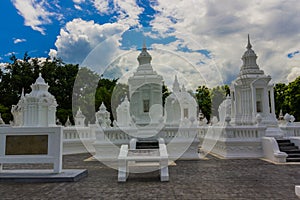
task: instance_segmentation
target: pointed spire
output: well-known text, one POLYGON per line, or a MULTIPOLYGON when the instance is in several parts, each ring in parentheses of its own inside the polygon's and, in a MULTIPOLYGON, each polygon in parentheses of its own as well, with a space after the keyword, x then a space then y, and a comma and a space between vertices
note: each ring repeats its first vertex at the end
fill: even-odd
POLYGON ((72 123, 70 122, 69 115, 65 124, 66 127, 72 126, 72 123))
POLYGON ((76 118, 83 118, 84 116, 79 106, 79 110, 78 108, 76 115, 76 118))
POLYGON ((139 65, 148 64, 150 64, 152 59, 151 55, 148 53, 145 40, 144 39, 142 50, 137 59, 139 63, 139 65))
POLYGON ((99 109, 101 111, 106 111, 106 107, 103 102, 102 102, 99 109))
POLYGON ((182 88, 182 92, 186 92, 186 89, 183 83, 182 88))
POLYGON ((180 87, 177 77, 177 75, 175 75, 175 79, 173 85, 173 92, 179 92, 180 91, 180 87))
POLYGON ((143 49, 147 50, 145 39, 144 37, 143 44, 143 48, 141 49, 145 50, 143 49))
POLYGON ((24 93, 24 88, 22 88, 21 98, 23 98, 25 96, 24 93))
POLYGON ((260 74, 264 74, 264 72, 263 71, 259 69, 259 67, 256 62, 257 56, 252 48, 251 42, 250 41, 250 37, 248 33, 248 38, 247 47, 246 45, 247 50, 245 52, 242 57, 243 63, 243 64, 240 71, 239 75, 252 74, 256 74, 256 75, 260 74))
POLYGON ((250 37, 248 33, 248 40, 247 47, 245 48, 250 49, 252 48, 252 46, 250 42, 250 37))
POLYGON ((45 80, 43 78, 41 73, 39 73, 39 76, 36 80, 35 84, 39 84, 46 85, 45 80))

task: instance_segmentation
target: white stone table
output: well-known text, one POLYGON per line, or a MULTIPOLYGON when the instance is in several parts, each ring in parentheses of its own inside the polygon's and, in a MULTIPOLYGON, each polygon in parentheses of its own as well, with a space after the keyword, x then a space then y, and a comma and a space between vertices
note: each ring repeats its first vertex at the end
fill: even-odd
MULTIPOLYGON (((130 172, 129 167, 129 163, 134 163, 138 162, 139 163, 144 162, 146 163, 155 162, 159 163, 160 179, 162 181, 169 181, 168 162, 168 156, 167 149, 165 144, 159 144, 159 149, 128 149, 128 145, 122 145, 120 151, 118 158, 119 167, 118 172, 118 181, 121 182, 126 182, 128 176, 130 172)), ((144 168, 148 166, 146 165, 136 165, 136 166, 144 168)), ((136 171, 130 171, 133 172, 138 172, 136 171)))

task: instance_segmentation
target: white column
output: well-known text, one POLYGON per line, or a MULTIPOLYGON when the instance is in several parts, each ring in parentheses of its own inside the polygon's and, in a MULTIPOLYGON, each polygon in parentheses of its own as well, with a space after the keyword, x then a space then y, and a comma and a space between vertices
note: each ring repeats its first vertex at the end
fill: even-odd
POLYGON ((263 99, 262 97, 263 105, 263 113, 269 113, 269 104, 268 91, 266 87, 264 87, 263 90, 263 99))
POLYGON ((275 107, 274 94, 274 90, 273 85, 270 89, 271 104, 271 113, 275 115, 275 107))
POLYGON ((256 88, 252 86, 251 85, 252 97, 252 114, 254 118, 256 114, 257 113, 256 102, 256 88))

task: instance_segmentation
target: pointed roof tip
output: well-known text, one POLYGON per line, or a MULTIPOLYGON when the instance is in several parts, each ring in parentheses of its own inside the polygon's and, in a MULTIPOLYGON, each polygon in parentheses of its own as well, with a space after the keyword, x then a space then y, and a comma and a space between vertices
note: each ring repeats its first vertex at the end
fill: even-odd
POLYGON ((250 49, 252 48, 252 46, 250 42, 250 35, 248 33, 248 40, 247 47, 245 48, 250 49))
POLYGON ((143 47, 141 48, 146 49, 147 49, 146 45, 146 41, 144 37, 143 42, 143 47))
POLYGON ((22 97, 26 96, 24 94, 24 88, 22 88, 21 98, 22 97))

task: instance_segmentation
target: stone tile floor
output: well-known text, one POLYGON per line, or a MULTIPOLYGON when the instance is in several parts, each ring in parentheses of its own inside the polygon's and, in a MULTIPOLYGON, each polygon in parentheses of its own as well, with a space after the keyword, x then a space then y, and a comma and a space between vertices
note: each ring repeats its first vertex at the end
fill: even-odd
POLYGON ((88 169, 89 176, 77 182, 55 183, 0 183, 0 199, 74 199, 285 199, 289 200, 293 199, 297 199, 294 189, 295 185, 300 185, 300 165, 277 165, 258 159, 237 159, 225 160, 209 156, 207 160, 191 161, 177 161, 175 166, 169 167, 170 178, 170 182, 160 182, 158 172, 154 172, 143 174, 130 174, 127 183, 117 183, 117 171, 95 161, 85 162, 83 160, 89 158, 90 154, 79 154, 64 156, 64 168, 88 169))

